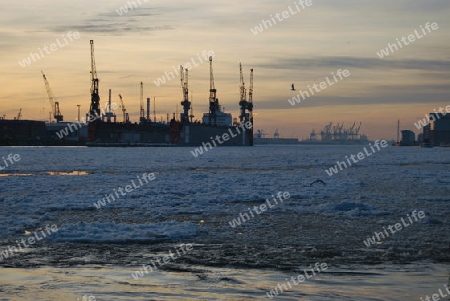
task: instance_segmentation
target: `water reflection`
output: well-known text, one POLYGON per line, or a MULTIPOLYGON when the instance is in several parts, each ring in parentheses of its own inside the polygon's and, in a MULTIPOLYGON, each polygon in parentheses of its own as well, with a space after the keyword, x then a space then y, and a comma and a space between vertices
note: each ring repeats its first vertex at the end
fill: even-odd
POLYGON ((42 175, 61 176, 80 176, 89 175, 90 173, 91 172, 83 171, 69 171, 71 172, 63 171, 47 171, 49 172, 45 172, 25 173, 0 173, 0 177, 20 176, 25 176, 42 175))

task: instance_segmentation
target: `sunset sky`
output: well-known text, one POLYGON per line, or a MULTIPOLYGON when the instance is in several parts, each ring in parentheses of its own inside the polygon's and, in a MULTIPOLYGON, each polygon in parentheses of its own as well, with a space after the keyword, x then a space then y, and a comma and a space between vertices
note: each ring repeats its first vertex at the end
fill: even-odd
MULTIPOLYGON (((245 82, 248 87, 250 68, 254 68, 254 82, 255 128, 271 134, 277 127, 283 137, 307 138, 312 129, 319 131, 329 122, 350 124, 364 122, 361 131, 373 139, 393 139, 396 134, 397 119, 401 119, 401 128, 420 132, 412 124, 434 110, 450 105, 450 0, 338 0, 311 0, 312 5, 298 11, 292 0, 228 1, 155 1, 133 0, 138 6, 120 16, 116 11, 128 4, 125 0, 99 1, 64 1, 24 0, 3 5, 0 14, 0 115, 12 120, 22 107, 23 119, 48 120, 50 106, 40 70, 44 71, 57 98, 65 121, 75 121, 79 103, 83 114, 90 109, 90 39, 95 41, 95 54, 102 107, 108 100, 108 89, 112 89, 113 101, 119 102, 117 94, 121 93, 132 121, 137 121, 139 114, 139 82, 144 81, 144 97, 156 97, 156 112, 158 118, 181 109, 182 92, 178 76, 157 87, 153 81, 192 59, 199 65, 191 67, 189 80, 196 119, 208 110, 209 82, 209 62, 199 63, 198 56, 204 51, 214 51, 213 67, 218 99, 227 112, 238 118, 239 86, 239 62, 243 63, 245 82), (350 76, 292 107, 287 100, 299 93, 289 90, 293 82, 297 89, 308 90, 308 85, 319 84, 339 69, 349 69, 350 76), (416 29, 423 37, 381 59, 376 52, 413 33, 416 29), (250 30, 284 10, 288 17, 255 35, 250 30), (58 38, 62 46, 23 67, 18 63, 56 42, 58 38), (422 29, 427 22, 436 22, 439 28, 423 36, 422 29), (61 36, 78 31, 80 37, 66 44, 61 36), (289 12, 289 6, 296 14, 289 12)), ((117 110, 117 116, 121 120, 121 112, 117 110)))

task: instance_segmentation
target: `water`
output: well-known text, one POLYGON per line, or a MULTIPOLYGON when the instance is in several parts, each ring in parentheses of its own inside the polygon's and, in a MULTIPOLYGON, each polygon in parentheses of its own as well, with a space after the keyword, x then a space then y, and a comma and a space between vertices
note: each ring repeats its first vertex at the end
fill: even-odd
POLYGON ((193 148, 143 148, 23 147, 0 148, 0 157, 18 153, 22 159, 1 172, 0 183, 0 300, 75 300, 90 296, 98 300, 250 300, 269 299, 267 293, 315 263, 327 263, 328 269, 297 285, 292 282, 288 290, 280 293, 275 300, 417 300, 436 293, 449 283, 449 212, 450 170, 450 150, 446 148, 421 149, 388 147, 331 176, 324 171, 351 154, 362 152, 363 146, 257 146, 216 148, 195 159, 190 152, 193 148), (192 244, 191 251, 169 260, 138 279, 131 276, 143 266, 162 258, 182 244, 192 244), (410 216, 422 210, 425 215, 367 247, 362 241, 410 216), (147 174, 153 173, 156 177, 97 209, 93 204, 147 174), (270 201, 279 192, 289 192, 289 198, 259 214, 250 215, 250 209, 270 201), (40 232, 47 225, 56 225, 59 229, 42 239, 19 249, 18 242, 40 232), (233 227, 230 223, 245 212, 250 218, 233 227), (309 185, 319 178, 325 183, 309 185), (7 252, 15 245, 17 252, 7 252))
MULTIPOLYGON (((130 268, 118 266, 80 266, 71 268, 53 268, 49 267, 21 269, 5 269, 0 277, 2 297, 8 300, 82 300, 83 296, 93 296, 98 300, 258 300, 269 299, 267 292, 296 274, 270 270, 229 268, 199 267, 191 267, 183 271, 175 271, 154 272, 137 281, 129 279, 130 268)), ((330 268, 327 272, 297 285, 291 284, 292 288, 276 297, 276 300, 417 300, 438 292, 439 284, 448 282, 448 265, 410 264, 408 265, 389 265, 330 268)), ((445 292, 443 284, 439 287, 445 292)))

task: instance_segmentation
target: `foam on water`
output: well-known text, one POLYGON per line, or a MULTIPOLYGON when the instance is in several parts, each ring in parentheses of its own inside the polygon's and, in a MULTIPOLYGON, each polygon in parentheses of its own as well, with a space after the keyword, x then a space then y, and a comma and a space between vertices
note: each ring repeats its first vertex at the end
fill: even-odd
POLYGON ((450 188, 450 148, 401 148, 389 147, 332 176, 324 171, 349 155, 361 151, 362 146, 258 146, 254 147, 218 147, 196 159, 190 154, 191 148, 31 148, 1 148, 4 153, 20 153, 21 161, 2 173, 0 196, 0 253, 32 232, 53 224, 58 225, 59 231, 26 249, 0 261, 2 268, 0 293, 10 298, 22 290, 25 297, 38 296, 33 300, 55 300, 95 293, 100 300, 194 299, 199 296, 205 300, 234 298, 253 299, 264 298, 265 291, 294 272, 296 268, 319 261, 327 262, 334 272, 325 275, 279 298, 287 300, 411 300, 440 287, 448 275, 450 255, 446 233, 450 233, 450 210, 448 192, 450 188), (136 283, 130 281, 130 273, 180 243, 193 243, 193 251, 168 265, 154 277, 146 276, 136 283), (362 241, 398 222, 413 210, 424 211, 426 217, 367 248, 362 241), (155 180, 98 209, 92 204, 145 173, 155 173, 155 180), (234 228, 228 223, 255 206, 259 206, 278 192, 289 192, 290 198, 234 228), (424 274, 415 269, 416 265, 427 268, 424 274), (23 285, 27 279, 32 279, 27 289, 23 285), (325 182, 312 184, 317 178, 325 182), (72 171, 83 171, 79 176, 72 171))

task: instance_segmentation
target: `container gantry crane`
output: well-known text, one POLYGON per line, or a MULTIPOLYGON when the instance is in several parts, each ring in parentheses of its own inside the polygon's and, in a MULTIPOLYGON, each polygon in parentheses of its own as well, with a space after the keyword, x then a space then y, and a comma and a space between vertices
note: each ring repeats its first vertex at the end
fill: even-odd
POLYGON ((362 123, 361 121, 359 125, 355 130, 355 139, 360 139, 359 134, 362 124, 362 123))

